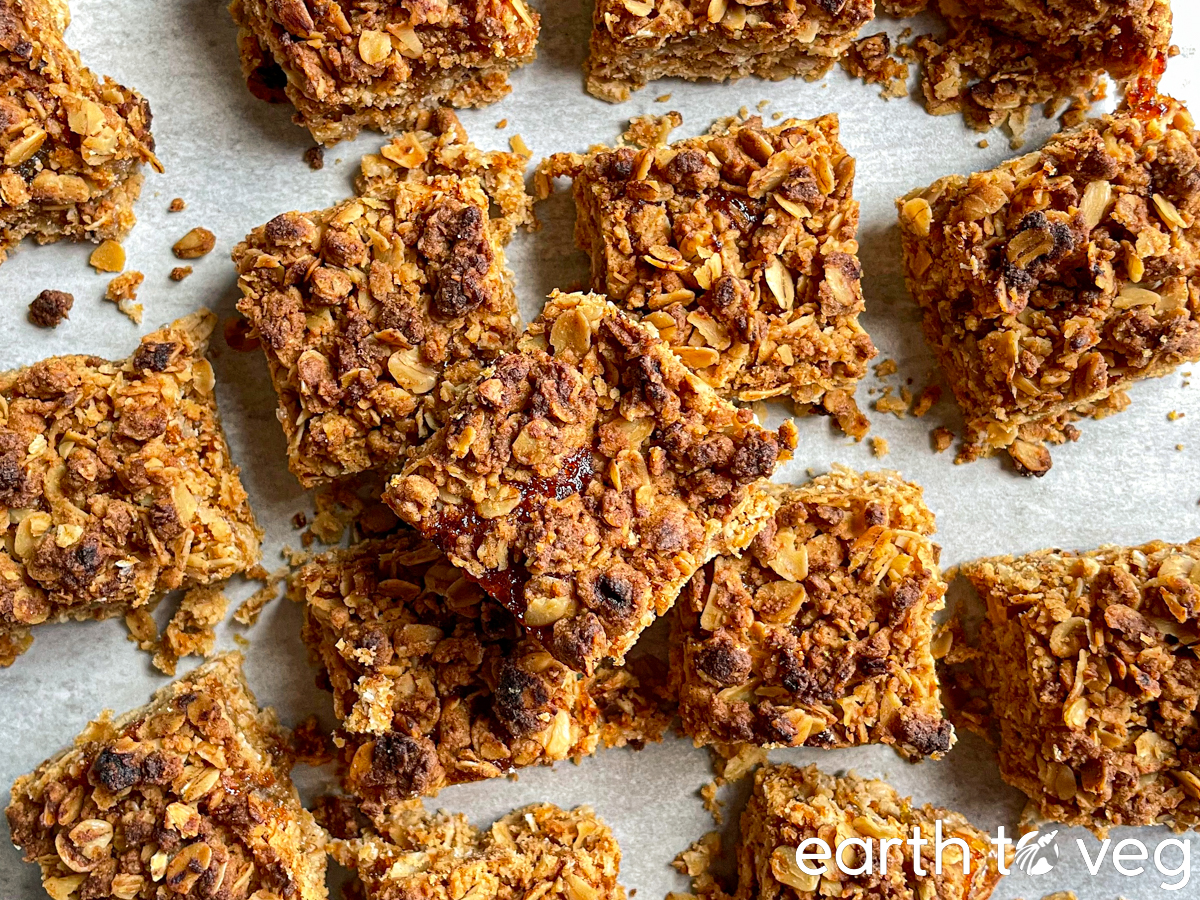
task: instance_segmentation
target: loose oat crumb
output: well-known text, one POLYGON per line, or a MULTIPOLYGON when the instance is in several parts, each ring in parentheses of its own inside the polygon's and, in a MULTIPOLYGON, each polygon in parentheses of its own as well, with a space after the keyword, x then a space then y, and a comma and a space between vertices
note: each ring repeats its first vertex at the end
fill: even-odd
POLYGON ((510 139, 510 146, 513 152, 526 159, 532 158, 532 152, 528 147, 521 135, 517 134, 510 139))
POLYGON ((217 586, 200 586, 187 591, 181 601, 179 607, 164 630, 152 661, 155 667, 166 674, 175 676, 178 659, 186 656, 199 655, 208 657, 212 655, 215 644, 215 626, 222 621, 228 608, 229 600, 217 586))
POLYGON ((661 95, 656 98, 656 102, 662 103, 669 102, 672 97, 672 93, 667 93, 661 95))
POLYGON ((717 797, 718 785, 714 782, 708 782, 701 787, 700 792, 705 810, 708 811, 717 825, 723 824, 723 804, 717 797))
POLYGON ((307 524, 307 514, 303 511, 299 511, 292 517, 291 521, 294 528, 298 530, 304 528, 307 524))
POLYGON ((770 106, 771 102, 769 99, 763 99, 758 102, 756 109, 760 112, 764 111, 768 107, 770 106))
POLYGON ((886 387, 880 397, 875 402, 873 408, 879 412, 890 413, 895 415, 900 418, 904 418, 907 414, 908 404, 902 397, 893 396, 893 387, 886 387))
POLYGON ((1186 447, 1182 444, 1176 444, 1175 446, 1175 450, 1178 451, 1183 451, 1186 447))
POLYGON ((138 290, 145 279, 143 273, 131 270, 111 280, 105 292, 105 299, 116 304, 119 310, 136 324, 141 324, 143 316, 143 305, 136 302, 138 290))
POLYGON ((781 120, 784 114, 780 111, 775 111, 777 112, 772 113, 771 118, 774 121, 781 120))
POLYGON ((308 166, 314 171, 318 171, 324 168, 324 148, 320 144, 306 149, 303 157, 308 166))
POLYGON ((121 244, 113 240, 104 240, 90 255, 89 264, 98 271, 103 272, 114 273, 122 271, 125 265, 126 257, 124 249, 121 244))
POLYGON ((977 146, 981 149, 987 149, 990 145, 989 141, 985 138, 986 139, 981 139, 977 142, 977 146))
POLYGON ((875 366, 875 373, 877 378, 885 378, 890 376, 898 371, 898 366, 895 360, 889 358, 882 361, 875 366))
POLYGON ((867 85, 883 84, 881 97, 889 99, 906 96, 908 92, 907 83, 909 75, 909 66, 907 62, 893 54, 892 42, 888 34, 880 32, 860 39, 852 43, 848 51, 839 61, 842 67, 853 77, 861 79, 867 85))
POLYGON ((192 229, 174 244, 172 248, 173 252, 177 258, 188 260, 203 257, 212 251, 215 246, 215 235, 208 229, 201 227, 192 229))
POLYGON ((1185 417, 1185 413, 1173 410, 1168 413, 1167 417, 1169 421, 1176 421, 1185 417))
POLYGON ((911 412, 914 417, 920 418, 927 414, 930 409, 940 401, 942 394, 942 390, 940 386, 935 384, 930 384, 921 389, 916 398, 916 402, 912 407, 911 412))
POLYGON ((170 279, 176 282, 180 282, 190 276, 194 272, 193 267, 189 266, 174 267, 169 274, 170 279))
POLYGON ((285 582, 290 572, 289 567, 283 567, 259 579, 266 582, 236 609, 233 617, 236 622, 248 626, 252 626, 256 624, 264 608, 280 595, 280 585, 285 582))
POLYGON ((507 118, 502 118, 495 126, 497 130, 501 130, 506 128, 508 126, 508 122, 507 118))
POLYGON ((51 290, 44 290, 29 304, 29 319, 34 325, 44 328, 55 328, 64 320, 69 319, 69 312, 72 308, 74 300, 73 295, 66 292, 51 290))
POLYGON ((719 832, 713 831, 707 833, 675 857, 671 864, 673 868, 692 879, 691 894, 674 896, 707 897, 726 897, 727 893, 717 881, 713 869, 714 860, 719 857, 721 850, 721 838, 719 832))
POLYGON ((876 458, 884 458, 889 452, 889 445, 887 440, 880 436, 875 436, 871 438, 872 452, 876 458))
POLYGON ((935 452, 939 453, 943 452, 950 447, 953 441, 954 435, 949 429, 942 427, 937 427, 931 433, 931 435, 935 452))
POLYGON ((186 202, 181 198, 176 197, 172 200, 168 208, 168 212, 173 213, 177 213, 186 209, 186 202))

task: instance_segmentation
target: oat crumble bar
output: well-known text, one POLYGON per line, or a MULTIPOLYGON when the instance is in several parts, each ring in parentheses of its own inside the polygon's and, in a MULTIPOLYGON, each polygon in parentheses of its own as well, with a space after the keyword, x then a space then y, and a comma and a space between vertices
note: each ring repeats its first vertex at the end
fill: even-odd
POLYGON ((14 844, 42 868, 45 890, 56 900, 81 897, 97 900, 154 900, 168 896, 318 900, 325 899, 325 835, 302 805, 291 781, 286 735, 270 709, 260 711, 244 679, 240 654, 223 655, 159 691, 150 704, 113 720, 107 712, 87 727, 72 747, 15 781, 7 814, 14 844))
MULTIPOLYGON (((421 157, 439 138, 429 132, 385 147, 380 157, 363 160, 362 195, 320 212, 283 214, 253 232, 233 251, 243 297, 237 305, 261 340, 279 401, 278 415, 288 440, 289 467, 304 486, 311 487, 337 477, 400 464, 443 423, 455 399, 488 363, 512 349, 518 333, 517 303, 500 240, 522 214, 514 195, 496 182, 497 194, 512 204, 511 218, 498 227, 489 216, 490 197, 477 173, 485 161, 458 160, 467 174, 457 175, 440 164, 440 155, 421 157), (400 145, 411 155, 391 153, 400 145)), ((450 134, 458 123, 442 119, 450 134)))
MULTIPOLYGON (((723 396, 746 402, 788 394, 798 405, 838 410, 853 403, 854 389, 877 351, 857 320, 863 307, 856 237, 860 207, 853 197, 855 161, 840 143, 837 115, 806 121, 791 119, 766 128, 760 117, 718 122, 709 134, 668 144, 666 135, 680 120, 676 114, 663 120, 650 143, 555 156, 539 170, 540 178, 571 175, 577 207, 576 241, 592 258, 592 289, 606 293, 613 302, 641 314, 694 370, 723 396)), ((630 135, 649 131, 644 124, 630 135)))
POLYGON ((698 743, 835 747, 885 742, 910 759, 943 754, 953 744, 953 727, 943 719, 935 663, 930 651, 934 614, 944 606, 945 586, 938 567, 939 548, 931 540, 935 519, 924 503, 921 489, 891 472, 861 474, 838 468, 799 487, 772 485, 779 509, 742 556, 719 556, 694 575, 675 606, 671 649, 673 686, 677 689, 684 730, 698 743))
POLYGON ((327 146, 356 136, 363 127, 390 132, 410 127, 420 114, 440 106, 475 107, 495 102, 509 93, 508 72, 534 60, 541 17, 522 0, 333 0, 316 4, 300 0, 233 0, 229 10, 238 25, 242 70, 254 95, 273 101, 289 100, 297 110, 293 121, 309 130, 317 142, 327 146))
MULTIPOLYGON (((987 900, 1000 878, 995 851, 985 832, 975 827, 959 813, 929 805, 917 807, 884 781, 864 779, 852 774, 841 778, 822 773, 815 765, 802 768, 788 765, 767 765, 756 771, 753 792, 741 819, 741 841, 737 851, 739 880, 735 900, 790 898, 802 899, 835 896, 857 900, 906 900, 917 897, 987 900), (930 843, 920 848, 923 876, 917 874, 912 844, 888 844, 886 873, 880 873, 880 858, 875 854, 871 872, 856 877, 842 873, 829 861, 826 875, 807 874, 797 864, 796 849, 805 839, 824 839, 833 851, 851 837, 870 842, 877 851, 882 839, 911 839, 915 827, 930 843), (934 834, 937 821, 941 822, 943 839, 958 838, 968 846, 970 873, 964 873, 962 848, 952 844, 942 852, 942 875, 934 874, 934 834)), ((841 852, 848 869, 861 865, 862 849, 841 852)), ((822 863, 808 862, 808 868, 817 869, 822 863)))
POLYGON ((752 75, 778 81, 798 75, 812 81, 825 75, 864 25, 874 17, 874 0, 756 0, 747 4, 731 0, 596 0, 589 57, 585 65, 588 92, 610 102, 626 101, 634 91, 657 79, 671 77, 725 81, 752 75))
POLYGON ((1086 554, 1049 549, 1019 557, 984 558, 961 569, 986 602, 987 616, 981 636, 984 677, 1000 737, 999 760, 1002 778, 1028 794, 1043 817, 1104 832, 1111 826, 1167 822, 1182 830, 1200 823, 1200 731, 1194 715, 1200 695, 1200 665, 1194 652, 1200 639, 1192 612, 1200 603, 1200 538, 1185 544, 1152 543, 1134 548, 1107 546, 1086 554))
POLYGON ((666 674, 644 658, 620 668, 601 666, 594 676, 581 677, 554 659, 516 624, 513 616, 455 568, 438 549, 413 532, 405 531, 383 541, 371 541, 317 558, 294 577, 290 595, 305 606, 304 640, 321 669, 321 682, 332 690, 346 787, 375 821, 385 821, 392 806, 416 795, 433 795, 443 786, 505 775, 520 767, 592 754, 599 745, 619 746, 660 740, 674 715, 666 703, 666 674))
POLYGON ((331 842, 333 856, 340 864, 356 870, 368 900, 398 900, 415 897, 431 900, 484 897, 500 900, 625 900, 625 890, 618 882, 621 851, 608 826, 586 805, 568 812, 545 802, 511 812, 483 831, 471 825, 464 816, 440 812, 430 816, 417 804, 410 804, 392 823, 386 836, 369 834, 358 840, 331 842))
POLYGON ((466 390, 449 421, 390 482, 384 497, 401 518, 420 530, 538 636, 556 659, 589 674, 598 660, 611 656, 619 663, 640 632, 669 608, 690 576, 714 555, 744 547, 774 508, 762 484, 795 447, 796 431, 790 420, 774 433, 758 428, 751 413, 721 400, 646 327, 599 296, 556 293, 519 342, 518 352, 503 356, 466 390))
POLYGON ((1176 102, 1162 97, 1153 103, 1091 121, 1083 128, 1054 136, 1043 149, 970 177, 950 176, 898 200, 907 285, 923 312, 924 330, 967 421, 966 445, 959 458, 969 460, 1006 449, 1023 473, 1043 474, 1051 465, 1044 443, 1056 444, 1079 436, 1073 420, 1110 414, 1129 405, 1126 389, 1136 380, 1164 375, 1183 362, 1200 359, 1200 224, 1200 137, 1188 112, 1176 102))
POLYGON ((116 363, 89 356, 55 357, 20 370, 0 374, 0 524, 8 537, 0 553, 0 664, 8 665, 31 644, 30 627, 49 621, 98 619, 124 614, 157 601, 166 591, 216 583, 251 568, 258 560, 260 535, 219 423, 211 364, 203 357, 217 317, 204 310, 144 337, 133 357, 116 363))
POLYGON ((160 168, 155 156, 149 105, 138 93, 91 72, 65 43, 63 33, 69 19, 66 0, 1 0, 0 5, 0 68, 5 86, 0 101, 0 262, 25 238, 31 236, 43 244, 64 239, 95 241, 124 238, 136 221, 132 209, 143 185, 142 164, 160 168))

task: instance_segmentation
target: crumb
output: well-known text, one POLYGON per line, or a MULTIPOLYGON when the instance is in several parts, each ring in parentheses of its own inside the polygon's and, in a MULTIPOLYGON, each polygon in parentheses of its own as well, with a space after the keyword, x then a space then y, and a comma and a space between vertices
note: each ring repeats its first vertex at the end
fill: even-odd
POLYGON ((872 452, 876 458, 884 458, 889 452, 889 446, 888 442, 885 438, 878 436, 871 437, 872 452))
POLYGON ((169 278, 176 282, 180 282, 190 276, 194 272, 193 267, 189 266, 182 266, 178 267, 174 267, 169 274, 169 278))
POLYGON ((875 366, 875 373, 877 378, 885 378, 897 372, 898 366, 894 360, 889 358, 882 361, 875 366))
POLYGON ((931 433, 931 435, 935 452, 939 453, 943 452, 950 447, 954 437, 953 432, 946 428, 942 427, 937 427, 931 433))
POLYGON ((223 334, 226 344, 232 349, 238 352, 247 352, 255 350, 261 345, 258 337, 251 337, 251 324, 241 316, 231 316, 225 322, 223 328, 223 334))
POLYGON ((119 310, 136 324, 141 324, 143 315, 143 305, 136 302, 138 289, 144 280, 144 275, 140 272, 131 270, 111 280, 105 292, 105 299, 117 304, 119 310))
POLYGON ((517 134, 510 139, 510 146, 513 152, 527 160, 532 158, 532 152, 528 147, 521 135, 517 134))
POLYGON ((252 626, 256 624, 264 608, 280 595, 279 587, 286 581, 289 574, 289 568, 285 567, 268 574, 264 573, 254 576, 266 583, 257 590, 236 609, 233 617, 236 622, 248 626, 252 626))
POLYGON ((853 77, 861 79, 867 85, 883 84, 881 96, 886 99, 908 96, 909 64, 893 55, 891 39, 886 33, 881 32, 853 42, 847 52, 839 61, 842 67, 853 77))
POLYGON ((771 101, 767 99, 762 99, 764 100, 760 100, 756 107, 759 112, 764 111, 771 103, 771 101))
POLYGON ((672 93, 668 93, 658 96, 655 101, 661 103, 669 102, 672 97, 672 93))
POLYGON ((1175 450, 1178 451, 1183 451, 1185 448, 1183 444, 1176 444, 1175 446, 1175 450))
POLYGON ((717 786, 738 781, 748 775, 757 767, 767 762, 767 754, 765 749, 756 745, 742 744, 740 745, 713 745, 713 764, 717 786))
POLYGON ((125 265, 126 257, 124 249, 121 244, 113 240, 105 240, 90 254, 89 264, 99 272, 116 273, 122 271, 125 265))
POLYGON ((186 202, 181 198, 176 197, 172 200, 168 208, 168 212, 173 213, 177 213, 186 209, 186 202))
POLYGON ((674 895, 678 897, 682 896, 703 897, 712 896, 719 898, 729 896, 717 881, 713 869, 713 863, 721 854, 721 838, 719 832, 713 831, 707 833, 675 857, 671 864, 677 871, 692 878, 691 895, 674 895))
POLYGON ((295 529, 303 529, 307 524, 307 514, 303 511, 299 511, 291 519, 292 524, 295 529))
POLYGON ((1167 417, 1169 421, 1176 421, 1185 417, 1185 413, 1173 410, 1168 413, 1167 417))
POLYGON ((987 149, 990 145, 989 141, 985 138, 986 139, 981 139, 977 142, 977 146, 981 149, 987 149))
POLYGON ((715 781, 706 783, 701 787, 700 792, 705 810, 708 811, 717 825, 721 825, 723 822, 722 802, 716 797, 718 787, 715 781))
POLYGON ((179 659, 186 656, 199 655, 207 658, 212 655, 215 644, 215 626, 222 621, 228 608, 229 600, 217 586, 202 586, 188 590, 184 595, 178 608, 162 634, 152 661, 154 666, 167 675, 174 676, 179 659))
POLYGON ((212 251, 215 246, 215 235, 208 229, 198 226, 187 233, 173 245, 172 250, 177 258, 187 260, 203 257, 212 251))
POLYGON ((783 115, 782 111, 777 111, 771 114, 771 119, 775 121, 782 119, 783 115))
POLYGON ((502 130, 508 126, 508 122, 507 118, 502 118, 495 126, 497 130, 502 130))
POLYGON ((233 642, 239 647, 243 649, 248 649, 252 643, 245 636, 239 633, 233 633, 233 642))
POLYGON ((873 408, 880 412, 889 413, 893 414, 900 418, 904 418, 907 413, 908 403, 901 397, 893 396, 893 387, 886 387, 878 400, 876 400, 873 408))
POLYGON ((29 319, 34 325, 44 328, 54 328, 69 317, 69 312, 72 308, 74 301, 73 295, 66 292, 51 290, 43 290, 29 305, 29 319))
POLYGON ((931 384, 921 389, 916 398, 916 402, 913 406, 911 412, 914 417, 920 418, 927 414, 930 409, 940 401, 942 394, 942 390, 940 386, 935 384, 931 384))
POLYGON ((324 168, 324 147, 320 145, 316 145, 307 149, 304 153, 303 158, 312 171, 318 171, 324 168))
POLYGON ((320 766, 332 761, 335 756, 333 749, 326 733, 315 714, 307 717, 294 728, 291 735, 291 744, 296 761, 311 766, 320 766))

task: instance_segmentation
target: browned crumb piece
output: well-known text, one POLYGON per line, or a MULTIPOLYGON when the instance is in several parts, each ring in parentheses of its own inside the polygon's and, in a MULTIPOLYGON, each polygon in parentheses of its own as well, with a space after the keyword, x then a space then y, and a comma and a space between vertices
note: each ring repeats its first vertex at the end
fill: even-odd
POLYGON ((707 136, 665 144, 678 116, 634 122, 629 135, 641 145, 554 156, 539 168, 541 179, 572 176, 577 207, 576 239, 592 259, 592 289, 644 317, 681 358, 721 395, 746 402, 787 395, 800 407, 828 411, 827 395, 844 391, 852 404, 854 390, 876 350, 857 319, 863 307, 856 235, 860 207, 853 197, 854 160, 840 143, 837 116, 765 127, 759 117, 719 122, 707 136))
POLYGON ((384 498, 400 517, 438 544, 450 558, 540 637, 554 657, 585 673, 607 656, 619 662, 641 632, 668 609, 694 571, 718 553, 744 547, 773 510, 763 483, 795 447, 796 431, 790 419, 775 433, 755 425, 752 412, 724 401, 681 362, 653 330, 599 296, 555 293, 519 342, 517 351, 501 358, 464 391, 454 415, 390 482, 384 498))
POLYGON ((211 252, 215 246, 215 235, 208 229, 201 227, 192 229, 175 243, 172 248, 174 254, 178 259, 188 260, 200 258, 211 252))
POLYGON ((90 255, 89 264, 99 272, 115 273, 123 270, 126 260, 126 254, 121 244, 115 240, 105 240, 97 246, 90 255))
POLYGON ((802 900, 831 896, 831 890, 847 900, 897 900, 914 897, 947 897, 986 900, 1000 879, 996 855, 987 833, 973 826, 959 813, 927 805, 918 807, 883 781, 867 780, 852 774, 840 779, 821 772, 814 765, 803 768, 783 765, 763 767, 756 773, 754 791, 742 816, 738 863, 739 881, 736 900, 785 896, 802 900), (811 874, 800 867, 796 849, 808 839, 826 840, 832 852, 852 860, 861 849, 846 853, 841 844, 850 839, 872 842, 875 860, 887 853, 886 871, 877 863, 864 874, 849 875, 834 868, 832 863, 806 862, 805 867, 818 872, 824 865, 826 875, 811 874), (949 844, 942 854, 940 867, 935 866, 934 838, 939 821, 944 838, 957 837, 966 847, 966 860, 959 844, 949 844), (914 858, 913 828, 921 830, 920 859, 914 858))
POLYGON ((1165 822, 1183 830, 1200 823, 1200 769, 1195 750, 1200 730, 1193 713, 1200 698, 1200 680, 1193 646, 1200 640, 1191 611, 1200 603, 1200 538, 1184 545, 1155 542, 1134 548, 1107 546, 1087 554, 1048 550, 1019 557, 984 559, 962 568, 987 605, 987 617, 982 630, 983 673, 1000 733, 999 762, 1002 777, 1031 797, 1043 818, 1087 827, 1102 835, 1109 827, 1165 822))
POLYGON ((325 164, 324 159, 324 147, 318 144, 306 150, 304 154, 304 160, 309 167, 314 171, 319 171, 323 169, 325 164))
POLYGON ((140 324, 143 317, 143 305, 136 302, 138 289, 145 279, 143 273, 136 271, 129 271, 118 276, 110 281, 105 294, 105 299, 117 304, 120 311, 136 324, 140 324))
POLYGON ((5 0, 0 5, 0 70, 5 87, 4 126, 0 149, 0 262, 27 236, 43 244, 64 239, 96 241, 124 238, 135 222, 132 206, 141 192, 143 163, 159 168, 153 153, 150 107, 138 93, 90 72, 64 41, 63 33, 69 18, 65 0, 5 0))
POLYGON ((898 366, 895 360, 889 358, 882 361, 874 367, 876 377, 881 378, 887 378, 894 374, 898 371, 898 366))
POLYGON ((373 541, 317 558, 300 571, 291 586, 292 599, 305 603, 304 639, 324 670, 325 683, 333 690, 347 790, 363 801, 363 810, 381 822, 394 804, 419 794, 435 794, 442 786, 501 776, 515 768, 592 754, 598 747, 659 741, 672 716, 666 702, 666 676, 650 659, 635 660, 623 667, 604 666, 585 679, 556 661, 499 606, 462 575, 439 550, 409 530, 383 541, 373 541))
POLYGON ((291 747, 296 760, 309 766, 321 766, 334 760, 336 754, 327 732, 321 725, 316 715, 309 715, 293 729, 291 737, 291 747))
POLYGON ((263 576, 264 585, 257 590, 235 610, 233 619, 240 624, 251 626, 257 624, 262 612, 266 606, 280 595, 280 588, 287 579, 290 571, 287 566, 263 576))
POLYGON ((178 896, 213 896, 212 885, 231 897, 292 897, 298 900, 325 900, 325 835, 302 806, 290 779, 286 734, 270 709, 260 711, 243 677, 241 655, 228 653, 159 691, 150 704, 113 720, 106 715, 88 725, 72 747, 15 781, 7 814, 13 842, 40 865, 49 896, 157 900, 168 890, 178 896))
POLYGON ((502 130, 508 127, 508 122, 507 118, 503 118, 497 122, 496 126, 497 130, 502 130))
POLYGON ((794 75, 814 81, 827 73, 836 59, 845 52, 862 25, 874 18, 874 0, 808 0, 743 4, 721 0, 599 0, 595 3, 589 56, 585 64, 588 92, 610 102, 625 102, 631 93, 660 78, 677 77, 692 80, 731 81, 752 75, 775 80, 794 75))
POLYGON ((44 328, 55 328, 63 321, 69 318, 69 313, 73 306, 74 298, 72 294, 65 292, 53 290, 44 290, 29 304, 29 319, 34 325, 44 328))
POLYGON ((953 729, 942 718, 938 684, 930 646, 934 615, 943 605, 945 587, 938 565, 939 548, 930 540, 935 520, 923 502, 921 489, 888 472, 862 475, 840 468, 801 487, 775 487, 780 509, 741 556, 719 556, 694 576, 676 607, 671 647, 672 683, 677 687, 684 730, 699 743, 749 743, 766 746, 846 747, 864 743, 887 743, 907 757, 940 756, 953 744, 953 729))
POLYGON ((876 436, 871 439, 872 454, 877 458, 884 458, 889 452, 889 446, 888 442, 884 437, 876 436))
POLYGON ((839 61, 842 67, 853 77, 861 79, 868 85, 883 84, 884 88, 880 95, 885 98, 907 97, 908 89, 909 66, 907 62, 893 55, 891 38, 885 33, 881 32, 853 42, 848 51, 839 61))
POLYGON ((178 267, 174 267, 169 274, 170 279, 176 282, 180 282, 190 276, 193 272, 193 267, 189 266, 182 266, 178 267))
POLYGON ((441 812, 429 816, 418 803, 408 804, 388 826, 386 836, 369 834, 358 840, 332 842, 332 855, 338 863, 356 870, 368 900, 414 897, 438 900, 480 896, 502 900, 625 900, 625 891, 618 883, 621 851, 609 828, 585 805, 569 812, 549 804, 536 804, 512 812, 481 831, 470 824, 464 816, 441 812))
POLYGON ((421 115, 441 106, 476 107, 495 102, 509 93, 508 72, 535 59, 540 17, 522 0, 449 0, 412 7, 389 0, 343 0, 315 5, 298 0, 234 0, 229 8, 238 27, 242 69, 252 93, 269 101, 289 100, 297 110, 293 121, 309 130, 316 141, 327 146, 356 136, 363 127, 389 132, 411 127, 421 115))
POLYGON ((1161 108, 1125 110, 1053 138, 1042 150, 969 177, 949 176, 898 201, 908 286, 922 310, 925 333, 967 422, 962 461, 1007 450, 1025 470, 1037 474, 1050 467, 1045 447, 1078 437, 1073 420, 1109 415, 1129 405, 1126 389, 1140 379, 1164 375, 1186 361, 1200 359, 1200 152, 1200 137, 1189 114, 1176 102, 1163 99, 1161 108))
MULTIPOLYGON (((673 868, 692 879, 690 887, 693 896, 710 900, 727 900, 733 895, 717 880, 714 870, 714 863, 721 855, 721 837, 719 832, 711 831, 690 845, 688 849, 678 854, 671 864, 673 868)), ((667 895, 679 898, 687 895, 667 895)))
POLYGON ((171 201, 168 208, 168 212, 173 213, 177 213, 186 210, 186 202, 181 198, 176 197, 171 201))
POLYGON ((911 412, 914 417, 920 418, 927 414, 933 406, 937 404, 941 399, 942 391, 941 387, 935 384, 931 384, 924 387, 918 394, 911 410, 911 412))
POLYGON ((953 432, 944 427, 936 427, 931 433, 931 437, 935 452, 939 453, 943 452, 951 446, 954 436, 953 432))
POLYGON ((9 537, 0 555, 0 634, 21 641, 29 627, 43 622, 109 617, 147 606, 170 590, 212 584, 245 570, 258 561, 260 536, 218 421, 212 367, 203 356, 216 318, 205 310, 145 337, 130 360, 112 363, 86 356, 52 358, 21 370, 0 374, 0 524, 9 537))
POLYGON ((901 396, 894 396, 894 387, 888 386, 883 389, 883 394, 874 402, 874 407, 877 411, 892 414, 899 418, 904 418, 908 411, 908 402, 901 396))
POLYGON ((200 586, 187 591, 184 595, 177 610, 164 630, 152 661, 155 667, 169 676, 174 676, 178 661, 181 657, 196 655, 207 657, 212 654, 215 644, 215 627, 223 620, 228 607, 228 599, 219 588, 211 586, 200 586))
POLYGON ((702 785, 700 792, 705 810, 710 813, 715 823, 719 825, 723 823, 723 803, 717 796, 719 785, 714 781, 702 785))

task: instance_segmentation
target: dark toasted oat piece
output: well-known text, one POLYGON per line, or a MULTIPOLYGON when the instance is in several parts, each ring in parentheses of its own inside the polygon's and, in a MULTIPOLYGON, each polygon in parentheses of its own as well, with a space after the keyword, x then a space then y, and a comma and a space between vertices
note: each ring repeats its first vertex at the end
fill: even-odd
POLYGON ((559 661, 586 673, 608 655, 619 662, 641 631, 668 609, 695 570, 721 551, 744 547, 774 507, 762 487, 779 462, 790 458, 796 432, 790 420, 775 434, 755 425, 752 414, 722 400, 678 359, 653 331, 597 295, 555 293, 512 354, 504 355, 467 387, 451 418, 390 482, 384 497, 401 518, 416 527, 532 630, 559 661))
POLYGON ((73 746, 15 782, 7 815, 14 844, 42 868, 45 889, 51 897, 83 896, 100 900, 156 900, 167 891, 180 896, 293 897, 299 900, 325 900, 325 835, 302 805, 290 778, 286 734, 270 709, 260 710, 243 677, 241 656, 230 654, 219 657, 159 691, 150 704, 113 720, 107 713, 87 726, 73 746))
POLYGON ((1041 475, 1051 464, 1045 445, 1077 438, 1074 420, 1116 413, 1130 403, 1125 390, 1136 380, 1164 375, 1182 363, 1200 358, 1200 137, 1188 112, 1175 101, 1160 99, 1161 106, 1128 108, 1052 138, 1041 150, 969 177, 949 176, 898 201, 907 283, 923 314, 924 331, 966 419, 967 433, 960 459, 970 460, 1006 449, 1022 472, 1041 475))
POLYGON ((421 116, 439 107, 478 107, 497 101, 509 93, 508 72, 535 59, 540 17, 522 0, 450 0, 413 6, 388 0, 338 0, 317 5, 300 0, 234 0, 229 7, 239 31, 242 70, 253 94, 273 102, 290 101, 297 110, 293 121, 309 130, 316 141, 327 146, 356 136, 363 127, 390 132, 412 127, 421 116))
POLYGON ((413 532, 407 531, 385 540, 367 542, 317 558, 294 577, 290 595, 306 607, 303 636, 333 692, 346 787, 376 822, 386 822, 394 804, 417 795, 433 795, 446 785, 497 777, 521 767, 591 754, 600 746, 638 745, 659 740, 673 717, 665 702, 666 676, 647 658, 619 667, 604 666, 585 679, 554 659, 501 607, 450 563, 442 552, 413 532))
POLYGON ((65 239, 94 241, 123 238, 136 222, 132 208, 142 188, 141 168, 146 162, 159 169, 150 128, 151 117, 148 103, 136 92, 90 72, 62 37, 70 15, 64 0, 4 0, 0 3, 0 73, 6 86, 0 114, 3 125, 0 154, 0 262, 26 237, 32 237, 42 244, 65 239))
POLYGON ((834 412, 859 438, 865 431, 853 402, 854 389, 877 351, 857 320, 863 307, 856 235, 860 208, 853 196, 855 161, 840 143, 837 116, 805 121, 791 119, 766 128, 759 117, 719 122, 708 135, 667 144, 666 133, 680 122, 677 115, 660 120, 637 121, 632 132, 647 143, 552 157, 539 170, 540 188, 547 191, 547 177, 571 175, 578 212, 575 237, 592 259, 592 288, 645 317, 686 363, 723 396, 745 401, 788 395, 800 406, 834 412))
POLYGON ((1200 696, 1200 668, 1194 650, 1200 638, 1192 611, 1200 604, 1200 538, 1185 544, 1153 543, 1131 548, 1108 546, 1086 553, 1046 550, 1022 556, 983 559, 961 569, 986 603, 987 616, 981 635, 983 677, 1000 737, 999 756, 1001 776, 1032 798, 1042 817, 1103 832, 1113 826, 1167 822, 1182 830, 1200 823, 1200 760, 1195 749, 1200 732, 1193 714, 1200 696))
POLYGON ((940 756, 953 744, 954 730, 943 718, 931 646, 934 614, 943 607, 945 588, 938 566, 939 547, 930 540, 935 520, 923 502, 921 489, 890 472, 858 474, 841 468, 798 487, 774 487, 780 508, 743 554, 718 556, 691 578, 674 610, 671 657, 673 686, 678 692, 684 730, 699 743, 839 747, 878 742, 890 745, 906 757, 940 756))
POLYGON ((189 231, 172 246, 172 251, 177 258, 183 260, 190 260, 202 257, 211 252, 215 246, 215 234, 206 228, 196 227, 189 231))
POLYGON ((257 563, 260 537, 218 419, 212 367, 203 355, 217 318, 204 310, 145 337, 132 357, 120 363, 84 356, 54 357, 21 370, 0 374, 0 508, 9 539, 0 554, 0 662, 8 664, 30 644, 29 628, 44 622, 109 617, 147 606, 170 590, 216 583, 257 563))
POLYGON ((74 298, 72 294, 65 292, 53 290, 44 290, 29 304, 29 319, 33 324, 43 328, 55 328, 63 321, 69 319, 69 313, 73 306, 74 298))
POLYGON ((589 56, 585 65, 588 92, 611 103, 627 100, 632 92, 659 78, 676 77, 692 80, 734 80, 751 75, 776 80, 793 75, 815 80, 825 75, 864 25, 874 17, 874 0, 768 0, 743 5, 735 0, 596 0, 589 56))

